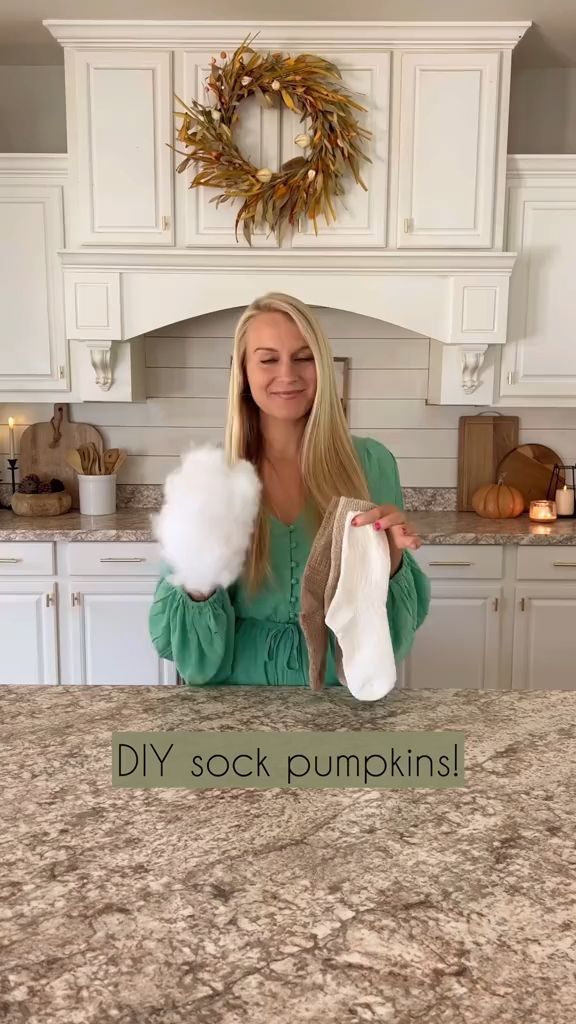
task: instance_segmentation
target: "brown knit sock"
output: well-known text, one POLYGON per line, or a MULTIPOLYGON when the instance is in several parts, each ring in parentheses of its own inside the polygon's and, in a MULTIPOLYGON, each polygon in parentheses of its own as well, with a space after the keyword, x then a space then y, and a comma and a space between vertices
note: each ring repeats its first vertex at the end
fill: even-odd
POLYGON ((301 591, 301 610, 299 618, 307 646, 309 665, 309 681, 311 689, 318 691, 323 688, 327 654, 328 634, 324 619, 325 611, 325 590, 331 563, 332 527, 339 500, 336 496, 331 500, 314 540, 306 564, 302 578, 301 591))
MULTIPOLYGON (((324 602, 323 611, 325 615, 334 597, 338 584, 340 573, 342 546, 347 515, 351 510, 359 513, 367 511, 375 507, 374 503, 359 499, 341 497, 338 502, 337 508, 332 519, 332 540, 330 556, 331 565, 324 593, 324 602)), ((337 676, 342 685, 347 686, 343 665, 342 651, 339 642, 335 636, 335 660, 337 676)))

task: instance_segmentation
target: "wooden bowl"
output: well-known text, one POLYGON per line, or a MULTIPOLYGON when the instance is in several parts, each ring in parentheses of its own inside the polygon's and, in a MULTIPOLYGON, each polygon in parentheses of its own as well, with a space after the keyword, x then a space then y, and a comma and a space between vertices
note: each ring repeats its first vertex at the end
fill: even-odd
POLYGON ((20 516, 56 516, 67 512, 71 509, 72 495, 66 491, 35 494, 28 494, 16 492, 11 496, 11 506, 14 513, 20 516))

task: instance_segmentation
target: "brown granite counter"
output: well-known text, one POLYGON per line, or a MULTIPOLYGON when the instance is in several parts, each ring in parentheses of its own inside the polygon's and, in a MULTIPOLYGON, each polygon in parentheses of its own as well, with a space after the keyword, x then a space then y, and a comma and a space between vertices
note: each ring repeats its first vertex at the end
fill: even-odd
MULTIPOLYGON (((474 513, 463 513, 451 511, 412 511, 407 513, 425 544, 537 545, 544 544, 576 545, 576 519, 560 519, 550 525, 533 524, 526 514, 510 520, 490 520, 481 518, 474 513)), ((0 510, 0 541, 70 541, 79 542, 102 541, 153 541, 150 518, 155 509, 118 509, 115 514, 106 516, 85 516, 76 511, 55 517, 42 518, 17 516, 9 510, 0 510)))
POLYGON ((496 1024, 573 1024, 576 995, 576 692, 395 691, 381 702, 359 705, 343 690, 318 694, 285 688, 41 687, 0 687, 0 862, 0 1016, 5 1024, 335 1024, 496 1024), (111 788, 111 732, 127 730, 464 730, 466 786, 449 790, 124 790, 111 788))

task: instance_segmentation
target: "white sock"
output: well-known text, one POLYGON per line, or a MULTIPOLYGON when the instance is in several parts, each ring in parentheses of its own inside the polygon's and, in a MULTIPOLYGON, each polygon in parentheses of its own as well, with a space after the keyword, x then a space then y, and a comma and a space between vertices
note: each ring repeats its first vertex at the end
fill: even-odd
POLYGON ((397 676, 386 606, 391 568, 389 545, 386 531, 377 531, 369 524, 358 527, 351 527, 351 521, 357 513, 352 511, 347 514, 343 536, 340 575, 335 594, 325 616, 326 625, 335 633, 342 651, 344 673, 349 690, 358 700, 376 700, 388 693, 394 686, 397 676))

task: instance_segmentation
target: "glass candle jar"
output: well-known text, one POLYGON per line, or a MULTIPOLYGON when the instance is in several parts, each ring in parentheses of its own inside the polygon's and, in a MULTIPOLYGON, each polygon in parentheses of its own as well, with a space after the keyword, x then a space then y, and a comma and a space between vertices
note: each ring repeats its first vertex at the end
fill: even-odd
POLYGON ((537 500, 530 502, 529 516, 530 520, 537 522, 551 522, 557 520, 557 512, 555 500, 537 500))

